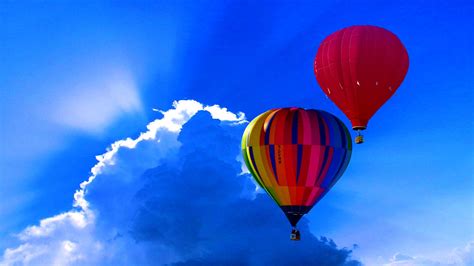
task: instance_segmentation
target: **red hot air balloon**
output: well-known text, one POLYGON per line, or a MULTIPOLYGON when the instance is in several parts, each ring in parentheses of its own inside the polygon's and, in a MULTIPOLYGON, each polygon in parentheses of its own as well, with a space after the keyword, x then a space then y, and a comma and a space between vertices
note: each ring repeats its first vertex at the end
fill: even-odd
MULTIPOLYGON (((314 73, 319 84, 324 93, 342 110, 352 123, 352 128, 358 131, 366 129, 369 120, 382 105, 393 95, 404 79, 408 69, 409 63, 408 54, 403 44, 395 34, 381 27, 366 25, 368 26, 351 26, 335 32, 324 39, 319 48, 314 63, 314 73)), ((362 135, 356 138, 356 143, 363 143, 362 135)))

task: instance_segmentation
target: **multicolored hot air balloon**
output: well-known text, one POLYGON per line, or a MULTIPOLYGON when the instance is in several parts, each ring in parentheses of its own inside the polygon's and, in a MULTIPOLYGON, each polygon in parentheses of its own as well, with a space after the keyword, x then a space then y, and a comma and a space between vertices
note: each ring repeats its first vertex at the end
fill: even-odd
POLYGON ((258 184, 268 193, 284 212, 293 227, 292 240, 299 240, 299 233, 296 226, 301 217, 309 211, 331 188, 339 179, 347 167, 351 157, 352 146, 350 133, 344 124, 336 117, 324 111, 298 108, 281 108, 270 110, 260 115, 250 122, 243 135, 242 142, 242 151, 244 160, 250 172, 258 184))
POLYGON ((324 93, 342 110, 352 123, 352 128, 358 131, 359 135, 356 139, 356 143, 362 143, 363 141, 360 131, 366 129, 369 120, 382 105, 393 95, 404 79, 409 65, 408 53, 399 38, 391 32, 380 27, 372 26, 351 26, 335 32, 325 38, 319 47, 314 62, 314 73, 319 84, 324 93))

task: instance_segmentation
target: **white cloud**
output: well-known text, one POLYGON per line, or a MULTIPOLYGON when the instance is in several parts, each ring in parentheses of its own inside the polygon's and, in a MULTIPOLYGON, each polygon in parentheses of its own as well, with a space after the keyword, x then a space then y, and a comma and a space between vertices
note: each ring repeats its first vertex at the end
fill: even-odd
POLYGON ((44 219, 36 226, 30 226, 18 235, 18 237, 22 244, 15 248, 9 248, 5 250, 0 265, 70 265, 76 262, 78 263, 88 258, 95 258, 99 257, 102 243, 94 237, 94 215, 91 211, 83 210, 71 210, 71 211, 52 217, 44 219))
POLYGON ((222 121, 228 121, 233 122, 242 123, 246 122, 244 113, 240 112, 237 115, 227 110, 227 108, 222 108, 218 105, 215 105, 211 106, 206 106, 204 109, 212 114, 212 118, 221 120, 222 121))
POLYGON ((39 226, 31 226, 25 229, 19 236, 20 239, 26 241, 30 239, 41 237, 49 236, 52 232, 57 231, 59 227, 64 226, 68 228, 82 229, 86 227, 89 223, 93 222, 93 213, 86 210, 81 211, 71 211, 48 218, 41 220, 39 226))
POLYGON ((34 245, 27 243, 21 245, 14 249, 6 249, 4 253, 3 258, 0 265, 12 265, 17 263, 21 263, 28 264, 34 259, 46 253, 47 251, 47 247, 43 245, 34 245))
MULTIPOLYGON (((162 119, 158 119, 148 124, 146 132, 140 134, 139 138, 133 139, 129 138, 117 141, 113 143, 106 153, 95 157, 99 161, 91 170, 92 174, 87 181, 82 182, 80 185, 80 189, 74 195, 74 207, 80 207, 83 209, 88 209, 88 203, 85 198, 86 187, 94 180, 96 176, 102 173, 106 167, 111 166, 115 164, 115 156, 120 149, 134 149, 138 143, 148 140, 153 140, 158 137, 157 141, 160 141, 160 136, 157 136, 159 131, 171 132, 177 134, 180 130, 182 126, 186 122, 199 111, 203 109, 203 105, 193 100, 183 100, 179 101, 175 101, 173 104, 174 109, 162 112, 164 116, 162 119)), ((177 143, 172 144, 168 143, 169 146, 175 146, 177 143)), ((150 165, 147 167, 151 167, 154 165, 150 165)))
POLYGON ((422 257, 413 257, 399 253, 396 253, 390 260, 390 262, 386 264, 383 265, 388 266, 429 266, 442 265, 437 262, 433 261, 432 261, 422 257))
MULTIPOLYGON (((133 165, 142 171, 155 166, 160 157, 168 156, 171 150, 176 149, 180 145, 177 138, 182 126, 199 111, 208 111, 212 117, 225 121, 232 121, 238 123, 244 121, 245 117, 242 112, 238 116, 216 106, 205 106, 193 100, 183 100, 173 102, 173 109, 163 112, 163 118, 155 120, 147 125, 147 131, 143 133, 137 138, 133 139, 129 138, 114 142, 104 154, 97 156, 98 163, 91 168, 91 176, 85 181, 80 184, 80 188, 74 195, 74 208, 67 212, 41 220, 39 224, 27 227, 18 236, 20 243, 16 248, 9 248, 5 250, 1 259, 0 265, 60 265, 83 264, 86 258, 88 264, 93 264, 107 256, 104 252, 100 252, 110 239, 98 236, 95 227, 96 217, 101 215, 90 208, 89 203, 86 199, 88 188, 94 181, 98 175, 106 175, 112 172, 125 171, 117 165, 118 155, 128 158, 126 153, 140 145, 146 145, 160 144, 158 149, 153 149, 153 155, 146 158, 134 158, 140 162, 133 165)), ((101 122, 92 118, 88 127, 101 122)), ((122 106, 134 106, 126 103, 122 106)), ((145 151, 147 146, 141 146, 145 151)), ((114 238, 120 236, 115 234, 114 238)), ((124 177, 125 182, 128 177, 124 177)))
POLYGON ((388 263, 384 264, 384 266, 470 266, 474 265, 474 242, 469 242, 467 245, 461 248, 456 248, 450 252, 447 252, 447 254, 437 254, 437 258, 431 258, 424 256, 410 256, 399 253, 397 253, 392 257, 388 263))
POLYGON ((457 248, 453 251, 451 256, 453 261, 454 261, 460 265, 470 266, 474 265, 474 241, 472 241, 462 248, 457 248))

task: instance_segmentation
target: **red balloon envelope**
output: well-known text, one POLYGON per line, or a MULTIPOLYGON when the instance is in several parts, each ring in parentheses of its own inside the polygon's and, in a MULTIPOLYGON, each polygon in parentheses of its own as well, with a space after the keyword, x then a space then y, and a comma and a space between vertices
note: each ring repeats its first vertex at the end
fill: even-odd
POLYGON ((372 26, 351 26, 335 32, 324 39, 319 48, 314 63, 314 70, 317 81, 325 94, 342 110, 351 121, 353 129, 362 130, 366 128, 369 120, 374 114, 395 92, 402 82, 407 72, 409 64, 408 54, 404 46, 396 35, 389 31, 380 27, 372 26))

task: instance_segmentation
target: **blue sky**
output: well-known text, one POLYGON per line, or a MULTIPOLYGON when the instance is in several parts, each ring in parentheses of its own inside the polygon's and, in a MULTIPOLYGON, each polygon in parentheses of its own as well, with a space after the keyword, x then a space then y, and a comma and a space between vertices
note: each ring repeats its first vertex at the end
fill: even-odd
MULTIPOLYGON (((418 265, 450 261, 462 265, 463 256, 472 256, 474 236, 473 117, 473 46, 472 19, 474 6, 470 1, 278 1, 182 1, 175 3, 165 1, 64 3, 63 2, 0 2, 0 51, 1 117, 0 190, 0 250, 16 248, 29 241, 15 236, 29 226, 38 224, 40 220, 70 211, 74 194, 97 161, 95 156, 105 152, 106 147, 120 139, 137 138, 151 121, 164 117, 151 109, 169 110, 174 100, 193 99, 205 105, 219 104, 234 113, 243 112, 249 120, 269 108, 291 106, 322 109, 337 115, 349 126, 348 120, 320 91, 312 71, 312 64, 318 45, 325 36, 343 27, 356 24, 372 24, 384 27, 396 33, 406 46, 410 57, 410 66, 406 79, 396 94, 371 120, 366 136, 366 143, 355 147, 349 168, 333 190, 308 214, 307 227, 314 235, 332 238, 338 247, 358 246, 351 256, 368 265, 418 265)), ((140 177, 146 169, 158 167, 158 163, 138 167, 136 161, 129 159, 118 163, 134 178, 140 177)), ((98 178, 98 195, 119 194, 123 184, 112 185, 116 179, 98 178)), ((103 197, 93 197, 93 182, 89 200, 98 209, 109 204, 103 197)), ((112 219, 114 213, 95 220, 116 223, 120 229, 127 217, 112 219)), ((76 243, 99 242, 102 231, 98 230, 76 243)), ((136 154, 152 160, 154 155, 136 150, 136 154)), ((144 184, 137 181, 135 189, 138 194, 144 184)), ((312 239, 308 246, 321 244, 317 238, 312 239)), ((188 149, 200 149, 192 141, 188 149)), ((282 224, 286 241, 287 228, 282 224)), ((228 246, 238 245, 229 239, 228 246)), ((243 130, 243 126, 235 126, 235 130, 243 130)))

